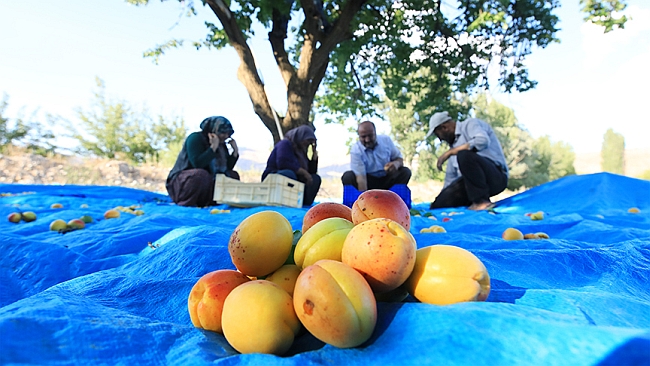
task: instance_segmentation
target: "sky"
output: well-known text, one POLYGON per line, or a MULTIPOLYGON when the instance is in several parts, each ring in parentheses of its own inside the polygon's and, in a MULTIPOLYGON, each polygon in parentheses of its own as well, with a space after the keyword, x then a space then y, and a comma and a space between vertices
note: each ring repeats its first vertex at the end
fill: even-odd
MULTIPOLYGON (((196 130, 205 116, 224 115, 232 121, 238 146, 268 154, 272 145, 271 135, 254 113, 246 90, 236 77, 239 59, 232 48, 221 50, 196 50, 189 45, 190 41, 202 39, 206 33, 204 21, 218 22, 215 15, 199 5, 199 17, 179 17, 180 5, 175 1, 160 2, 153 0, 145 7, 135 7, 122 0, 0 0, 0 93, 9 97, 6 116, 54 114, 72 121, 78 120, 76 110, 90 110, 97 76, 105 82, 107 96, 114 100, 124 100, 138 107, 145 107, 154 115, 183 117, 190 132, 196 130), (172 38, 188 40, 181 50, 170 50, 156 66, 143 52, 172 38)), ((650 119, 647 106, 650 101, 650 0, 629 0, 625 13, 631 18, 625 29, 603 34, 602 29, 583 22, 577 0, 563 0, 556 12, 560 19, 558 37, 562 40, 543 49, 534 49, 526 62, 530 77, 538 82, 537 89, 523 93, 503 94, 493 89, 495 99, 513 109, 518 120, 535 138, 547 135, 554 141, 562 141, 571 145, 576 153, 600 152, 604 134, 609 127, 623 135, 628 149, 649 149, 650 119)), ((250 43, 267 88, 271 104, 278 110, 286 109, 286 93, 263 30, 250 43)), ((316 119, 321 166, 346 161, 346 142, 351 136, 346 126, 324 124, 321 117, 316 119)), ((375 118, 379 133, 388 133, 389 123, 375 118)))

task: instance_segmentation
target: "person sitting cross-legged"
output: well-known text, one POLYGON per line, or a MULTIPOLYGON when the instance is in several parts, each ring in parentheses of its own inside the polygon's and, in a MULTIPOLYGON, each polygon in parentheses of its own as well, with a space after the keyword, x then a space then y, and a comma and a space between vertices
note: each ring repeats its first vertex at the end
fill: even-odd
POLYGON ((341 178, 343 185, 350 185, 362 192, 371 189, 383 189, 387 190, 397 184, 408 184, 411 176, 411 170, 404 166, 402 154, 388 135, 377 135, 374 123, 367 121, 359 123, 357 131, 358 141, 351 147, 350 156, 350 164, 351 170, 345 172, 341 178))
POLYGON ((309 206, 313 203, 321 185, 321 177, 317 174, 318 162, 318 154, 316 148, 316 137, 313 128, 307 125, 302 125, 287 132, 283 140, 279 141, 274 147, 267 161, 267 165, 262 175, 262 181, 266 178, 268 174, 279 174, 301 182, 305 184, 303 198, 303 206, 309 206), (312 157, 308 157, 308 151, 311 145, 312 157))
POLYGON ((190 134, 186 139, 174 165, 166 180, 166 188, 171 199, 178 205, 185 206, 203 207, 213 205, 214 186, 216 174, 223 174, 231 178, 239 180, 241 176, 233 169, 239 157, 237 144, 231 137, 234 131, 229 120, 221 116, 213 116, 203 120, 200 126, 201 130, 190 134), (226 144, 230 145, 230 152, 226 144))

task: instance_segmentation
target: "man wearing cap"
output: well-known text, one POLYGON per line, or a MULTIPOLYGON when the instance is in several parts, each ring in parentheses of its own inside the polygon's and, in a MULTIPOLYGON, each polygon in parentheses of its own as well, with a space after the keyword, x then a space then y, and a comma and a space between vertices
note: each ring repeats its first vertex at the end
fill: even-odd
POLYGON ((213 116, 203 120, 200 126, 201 130, 190 134, 186 139, 174 165, 166 180, 166 188, 171 199, 177 204, 183 206, 195 206, 202 207, 213 204, 215 174, 224 174, 229 177, 239 180, 239 174, 233 169, 239 157, 237 144, 231 137, 234 131, 230 122, 227 118, 220 116, 213 116), (226 145, 226 140, 230 148, 231 152, 226 145))
POLYGON ((483 210, 492 207, 490 197, 500 193, 506 188, 509 174, 507 165, 501 145, 490 125, 483 121, 475 118, 471 118, 461 122, 454 121, 445 111, 436 113, 430 118, 430 125, 426 139, 434 133, 440 140, 449 143, 450 149, 441 155, 437 161, 437 169, 442 170, 443 163, 447 161, 446 172, 443 189, 431 204, 430 209, 438 208, 468 206, 472 210, 483 210))
POLYGON ((343 185, 351 185, 363 192, 369 189, 389 189, 396 184, 407 184, 411 176, 411 170, 404 166, 402 155, 388 135, 377 135, 374 123, 367 121, 359 123, 357 131, 359 140, 351 148, 350 154, 351 158, 351 170, 345 172, 341 178, 343 185))

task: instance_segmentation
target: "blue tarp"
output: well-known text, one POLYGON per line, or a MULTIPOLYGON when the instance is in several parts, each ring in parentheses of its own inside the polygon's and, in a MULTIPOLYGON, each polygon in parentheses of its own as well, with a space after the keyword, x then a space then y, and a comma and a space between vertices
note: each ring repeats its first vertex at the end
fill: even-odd
POLYGON ((371 339, 358 348, 340 349, 322 343, 306 332, 298 337, 286 356, 257 354, 241 355, 230 347, 223 336, 192 327, 187 309, 188 292, 200 276, 216 269, 233 268, 227 249, 228 237, 241 220, 258 211, 273 209, 283 214, 297 230, 307 209, 264 207, 241 209, 218 205, 231 213, 211 214, 209 209, 187 208, 171 205, 166 195, 118 187, 79 186, 0 185, 0 216, 17 210, 35 212, 39 216, 35 222, 14 224, 4 218, 0 224, 0 364, 251 364, 284 365, 309 364, 395 364, 496 365, 500 364, 619 365, 650 365, 650 182, 606 173, 566 177, 500 201, 494 213, 463 210, 428 210, 428 204, 416 204, 413 208, 433 214, 437 221, 425 216, 412 216, 412 232, 419 247, 445 243, 468 249, 484 262, 492 279, 492 290, 486 302, 438 306, 420 303, 411 298, 399 303, 378 303, 379 319, 371 339), (82 230, 61 234, 47 230, 51 221, 59 218, 68 220, 89 214, 97 220, 82 230), (513 226, 525 233, 546 232, 549 240, 504 241, 500 233, 513 226), (145 215, 124 214, 118 219, 103 220, 103 212, 115 206, 140 205, 145 215), (435 224, 445 226, 447 234, 418 233, 421 229, 435 224), (545 211, 545 219, 533 222, 525 213, 545 211), (64 205, 62 209, 49 208, 55 201, 64 205), (628 213, 630 207, 640 208, 641 213, 628 213))

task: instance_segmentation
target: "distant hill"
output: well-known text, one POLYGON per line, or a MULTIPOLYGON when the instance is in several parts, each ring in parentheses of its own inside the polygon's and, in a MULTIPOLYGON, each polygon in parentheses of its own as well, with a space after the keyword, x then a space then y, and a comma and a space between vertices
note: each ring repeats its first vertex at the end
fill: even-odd
MULTIPOLYGON (((263 172, 270 152, 255 150, 248 148, 240 147, 240 158, 237 163, 236 170, 241 171, 247 171, 251 170, 263 172)), ((339 178, 345 171, 349 170, 349 164, 348 157, 344 160, 339 157, 338 159, 331 159, 329 155, 328 157, 320 157, 319 171, 319 175, 330 178, 334 177, 339 178)))

